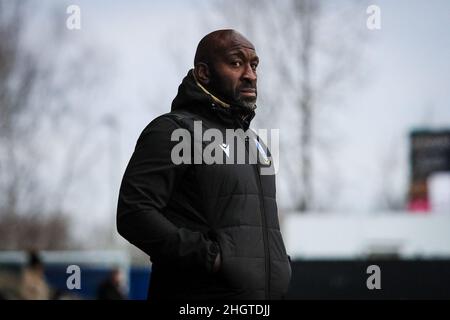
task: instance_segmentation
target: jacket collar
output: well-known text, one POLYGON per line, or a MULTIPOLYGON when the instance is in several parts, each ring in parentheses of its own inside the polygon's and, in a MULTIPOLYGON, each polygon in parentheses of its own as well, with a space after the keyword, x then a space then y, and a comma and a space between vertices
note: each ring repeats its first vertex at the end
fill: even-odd
POLYGON ((214 102, 220 106, 225 108, 229 108, 230 106, 231 105, 221 100, 217 97, 208 91, 205 87, 200 84, 195 76, 195 75, 192 71, 192 75, 194 79, 196 84, 203 92, 211 97, 214 102))
POLYGON ((242 106, 235 104, 229 104, 216 97, 205 88, 196 80, 192 68, 183 80, 178 89, 177 95, 172 103, 171 111, 185 110, 208 117, 212 117, 217 119, 223 123, 228 128, 241 128, 245 130, 249 128, 251 120, 255 117, 255 112, 249 110, 242 106))

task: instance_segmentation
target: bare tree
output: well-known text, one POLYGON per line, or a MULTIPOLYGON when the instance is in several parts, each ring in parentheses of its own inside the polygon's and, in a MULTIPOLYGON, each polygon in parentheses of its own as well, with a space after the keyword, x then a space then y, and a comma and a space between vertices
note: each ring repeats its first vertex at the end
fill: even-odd
MULTIPOLYGON (((316 175, 319 169, 314 167, 318 157, 326 157, 329 164, 332 163, 332 143, 326 142, 334 136, 329 132, 332 126, 326 117, 319 117, 320 111, 331 105, 335 107, 341 105, 339 93, 342 88, 349 83, 355 72, 362 41, 361 33, 364 27, 364 4, 357 5, 352 1, 335 5, 329 1, 317 0, 288 0, 282 1, 260 0, 247 0, 236 2, 218 0, 212 7, 218 8, 213 19, 222 18, 222 25, 238 28, 255 42, 259 52, 264 54, 261 70, 266 70, 259 85, 262 89, 259 101, 265 108, 259 111, 258 124, 268 127, 277 126, 291 132, 288 136, 280 134, 282 150, 289 150, 289 159, 282 167, 290 172, 282 176, 292 199, 296 199, 293 208, 300 211, 325 208, 329 202, 324 194, 337 193, 338 188, 337 177, 338 173, 330 169, 324 174, 321 182, 316 175), (318 189, 324 190, 321 195, 316 195, 318 189), (299 158, 292 154, 294 149, 299 158)), ((208 23, 218 25, 215 20, 208 23)))
POLYGON ((403 147, 402 142, 402 137, 394 137, 387 145, 383 151, 379 168, 379 182, 377 183, 376 198, 376 209, 383 211, 398 211, 405 210, 405 207, 407 195, 407 176, 402 169, 403 162, 406 162, 406 151, 403 147))
POLYGON ((37 74, 36 63, 29 58, 19 54, 20 36, 22 31, 23 21, 23 8, 19 2, 10 8, 5 1, 0 2, 0 37, 2 45, 0 47, 0 136, 2 149, 1 174, 2 180, 3 199, 2 203, 6 210, 12 212, 17 212, 19 189, 25 189, 33 184, 32 179, 26 176, 22 180, 15 174, 22 169, 17 159, 19 151, 16 148, 18 136, 25 137, 31 133, 21 125, 21 119, 26 111, 27 103, 30 97, 31 88, 37 74))
MULTIPOLYGON (((70 45, 64 36, 64 23, 54 24, 55 17, 48 15, 50 24, 42 27, 40 37, 45 50, 41 50, 38 43, 29 44, 30 23, 35 7, 28 1, 14 1, 0 0, 0 213, 0 249, 20 249, 34 245, 38 249, 50 249, 69 247, 69 217, 63 206, 64 197, 73 182, 73 176, 82 176, 94 162, 90 156, 79 159, 78 157, 87 147, 86 136, 99 128, 86 119, 88 106, 81 105, 78 97, 89 94, 89 89, 98 79, 89 63, 95 61, 95 54, 81 44, 76 53, 68 55, 67 50, 70 45)), ((99 148, 91 152, 98 157, 99 148)), ((58 12, 66 13, 60 7, 58 12)))

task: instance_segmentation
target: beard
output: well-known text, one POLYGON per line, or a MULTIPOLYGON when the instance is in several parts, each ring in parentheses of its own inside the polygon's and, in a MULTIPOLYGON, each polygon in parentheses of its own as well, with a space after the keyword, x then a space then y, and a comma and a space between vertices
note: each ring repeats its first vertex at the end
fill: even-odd
POLYGON ((236 88, 231 88, 226 81, 219 77, 214 73, 212 73, 212 82, 210 86, 210 90, 221 99, 226 103, 233 104, 243 109, 248 112, 254 111, 256 108, 257 93, 256 92, 256 86, 249 83, 243 83, 236 88), (241 95, 241 91, 246 89, 254 89, 256 94, 255 97, 244 97, 241 95))
POLYGON ((257 98, 256 87, 245 85, 238 88, 237 89, 234 95, 234 100, 236 101, 237 105, 244 109, 248 111, 253 111, 257 108, 256 104, 257 98), (254 89, 256 94, 255 97, 243 97, 241 94, 241 90, 245 90, 246 89, 254 89))
POLYGON ((240 98, 238 99, 237 100, 238 105, 249 111, 253 111, 257 108, 256 103, 256 96, 255 98, 247 99, 240 98))

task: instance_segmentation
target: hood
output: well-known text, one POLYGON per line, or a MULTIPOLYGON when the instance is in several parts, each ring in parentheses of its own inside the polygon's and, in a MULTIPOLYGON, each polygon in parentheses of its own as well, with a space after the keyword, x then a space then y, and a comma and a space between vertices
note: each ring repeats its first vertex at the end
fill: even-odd
POLYGON ((251 121, 255 116, 255 112, 237 104, 226 104, 214 96, 198 84, 191 69, 183 80, 178 89, 177 95, 172 103, 171 111, 184 110, 209 117, 214 117, 223 123, 228 128, 242 128, 246 130, 248 129, 251 121))

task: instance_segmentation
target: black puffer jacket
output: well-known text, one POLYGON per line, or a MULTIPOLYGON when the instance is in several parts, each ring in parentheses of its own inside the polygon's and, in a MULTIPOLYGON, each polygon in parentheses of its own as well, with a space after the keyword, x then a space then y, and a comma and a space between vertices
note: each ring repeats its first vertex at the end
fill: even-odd
MULTIPOLYGON (((155 119, 146 127, 139 138, 134 152, 124 175, 120 191, 117 216, 117 227, 121 235, 149 255, 152 261, 152 271, 149 290, 149 299, 282 299, 287 291, 291 275, 290 264, 280 232, 275 195, 275 175, 260 175, 261 168, 271 164, 174 164, 171 159, 171 150, 179 141, 171 141, 171 133, 178 128, 188 129, 193 135, 194 121, 202 120, 202 129, 215 128, 225 133, 226 128, 247 130, 255 112, 242 113, 242 108, 233 106, 226 108, 216 105, 213 99, 199 88, 195 82, 191 70, 183 81, 173 102, 171 112, 155 119), (215 258, 221 252, 221 268, 216 272, 212 271, 215 258)), ((249 147, 257 136, 253 133, 247 141, 249 147)), ((254 152, 255 148, 246 147, 246 153, 254 152)))

